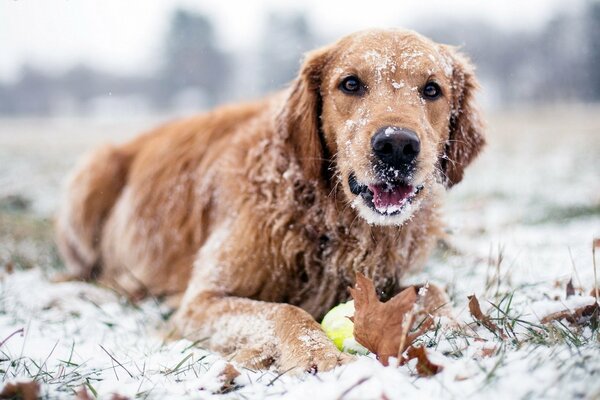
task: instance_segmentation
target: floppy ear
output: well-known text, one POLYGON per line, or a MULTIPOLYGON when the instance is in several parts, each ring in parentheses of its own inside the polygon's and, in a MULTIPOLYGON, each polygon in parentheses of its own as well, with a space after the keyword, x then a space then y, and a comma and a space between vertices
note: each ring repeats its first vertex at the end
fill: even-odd
POLYGON ((286 141, 290 146, 304 174, 306 179, 319 179, 322 175, 326 156, 320 130, 321 98, 321 85, 322 71, 329 58, 330 51, 328 47, 308 53, 301 67, 299 75, 293 83, 288 97, 278 118, 279 125, 286 141))
POLYGON ((479 86, 474 74, 474 69, 468 59, 453 48, 448 46, 442 46, 452 60, 453 71, 452 78, 451 113, 449 124, 449 137, 445 147, 445 152, 441 164, 444 175, 443 179, 446 187, 449 188, 461 181, 463 177, 464 169, 474 160, 485 144, 485 138, 483 132, 483 123, 480 118, 480 112, 475 102, 474 93, 479 86))

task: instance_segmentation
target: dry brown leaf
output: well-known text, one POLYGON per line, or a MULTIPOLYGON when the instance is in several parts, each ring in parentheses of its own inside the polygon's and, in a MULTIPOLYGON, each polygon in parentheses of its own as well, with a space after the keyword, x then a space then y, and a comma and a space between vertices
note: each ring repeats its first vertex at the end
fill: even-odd
POLYGON ((9 399, 32 400, 37 400, 40 388, 39 383, 32 381, 19 381, 17 382, 10 382, 5 385, 3 389, 0 393, 0 399, 9 399))
POLYGON ((357 341, 377 356, 382 365, 389 365, 389 357, 396 357, 402 365, 413 359, 417 359, 416 372, 421 376, 431 376, 442 370, 442 366, 436 364, 430 361, 424 347, 413 347, 413 341, 430 329, 434 321, 428 314, 432 310, 428 307, 440 308, 441 291, 437 289, 431 292, 433 298, 419 298, 414 286, 405 289, 385 303, 381 302, 378 298, 372 281, 361 274, 357 272, 355 288, 349 288, 355 303, 355 312, 352 318, 354 325, 354 336, 357 341), (412 330, 416 315, 424 316, 416 330, 412 330), (424 304, 425 310, 417 311, 417 299, 420 305, 424 304))
POLYGON ((89 395, 88 391, 87 390, 83 385, 76 393, 75 400, 93 400, 93 397, 89 395))
POLYGON ((360 273, 357 273, 355 287, 349 289, 355 303, 355 313, 352 319, 354 323, 354 338, 362 345, 377 356, 382 364, 389 365, 389 357, 398 357, 410 343, 406 343, 407 334, 413 321, 414 315, 410 312, 417 301, 417 294, 414 287, 407 288, 385 303, 379 301, 372 281, 360 273))
POLYGON ((426 350, 424 346, 415 347, 411 346, 407 351, 407 357, 403 358, 401 364, 404 364, 409 361, 416 358, 417 362, 416 368, 419 376, 426 377, 434 375, 440 372, 444 368, 440 365, 438 365, 430 361, 427 355, 426 350))
POLYGON ((561 311, 552 313, 542 318, 540 321, 543 324, 548 323, 552 321, 564 319, 569 318, 571 317, 572 313, 570 310, 563 310, 561 311))
POLYGON ((131 399, 127 397, 119 394, 113 394, 111 398, 111 400, 129 400, 131 399))
POLYGON ((497 348, 495 347, 485 347, 481 349, 481 353, 482 357, 490 357, 496 354, 497 348))
POLYGON ((443 316, 449 319, 453 320, 454 318, 451 305, 450 304, 450 300, 445 290, 431 283, 427 283, 426 285, 418 285, 414 287, 419 295, 417 302, 422 306, 422 314, 426 315, 443 316))
POLYGON ((502 339, 506 338, 506 336, 502 330, 493 322, 489 316, 485 315, 482 311, 478 300, 475 295, 470 295, 472 296, 468 296, 469 302, 469 310, 474 319, 491 331, 495 332, 499 334, 502 339))
POLYGON ((574 295, 575 295, 575 290, 572 281, 572 277, 567 284, 566 289, 566 298, 568 298, 574 295))
POLYGON ((600 310, 600 306, 597 302, 593 304, 577 308, 573 310, 564 310, 550 314, 542 318, 540 322, 543 324, 563 319, 567 320, 570 324, 580 326, 588 324, 597 324, 599 320, 600 310))
POLYGON ((8 261, 5 265, 5 270, 7 274, 12 274, 14 271, 14 265, 12 261, 8 261))
MULTIPOLYGON (((419 355, 419 365, 424 364, 418 368, 418 371, 430 371, 429 363, 425 363, 426 355, 413 351, 411 346, 414 340, 430 329, 434 320, 423 311, 417 312, 415 306, 419 298, 414 287, 407 288, 385 303, 379 301, 372 281, 359 273, 356 278, 356 285, 354 289, 349 289, 355 302, 354 327, 354 336, 356 340, 376 355, 382 364, 389 365, 389 357, 395 357, 403 363, 419 355), (416 315, 425 316, 416 330, 411 332, 416 315), (416 356, 407 358, 401 355, 408 349, 416 356)), ((436 301, 435 308, 440 306, 436 301)), ((425 303, 432 299, 424 299, 425 303)))

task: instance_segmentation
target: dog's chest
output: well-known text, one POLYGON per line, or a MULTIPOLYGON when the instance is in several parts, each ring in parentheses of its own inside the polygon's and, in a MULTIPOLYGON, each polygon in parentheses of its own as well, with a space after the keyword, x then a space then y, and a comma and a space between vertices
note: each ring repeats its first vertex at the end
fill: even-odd
POLYGON ((354 284, 356 272, 361 272, 372 279, 380 296, 385 300, 398 292, 400 275, 404 267, 405 260, 402 249, 405 245, 405 235, 397 234, 390 238, 382 236, 380 232, 353 230, 343 227, 327 230, 313 228, 304 229, 297 239, 304 242, 304 251, 292 259, 294 273, 292 278, 287 301, 303 308, 318 319, 333 306, 350 298, 348 288, 354 284))

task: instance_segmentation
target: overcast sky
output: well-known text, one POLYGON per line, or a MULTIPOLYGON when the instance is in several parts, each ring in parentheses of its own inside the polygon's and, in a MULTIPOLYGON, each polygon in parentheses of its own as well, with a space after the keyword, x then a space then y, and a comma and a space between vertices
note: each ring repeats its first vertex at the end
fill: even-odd
POLYGON ((424 18, 430 21, 447 16, 473 17, 507 29, 536 29, 556 13, 565 11, 574 3, 557 0, 371 0, 356 1, 344 0, 145 0, 0 0, 0 80, 13 79, 21 65, 28 61, 52 70, 59 70, 79 62, 87 63, 98 68, 127 73, 152 70, 160 40, 166 29, 170 13, 178 7, 202 11, 212 17, 216 25, 218 37, 223 47, 230 50, 249 48, 258 40, 266 11, 270 9, 280 10, 286 8, 302 10, 306 12, 315 31, 329 37, 337 37, 355 30, 369 27, 410 26, 424 18))

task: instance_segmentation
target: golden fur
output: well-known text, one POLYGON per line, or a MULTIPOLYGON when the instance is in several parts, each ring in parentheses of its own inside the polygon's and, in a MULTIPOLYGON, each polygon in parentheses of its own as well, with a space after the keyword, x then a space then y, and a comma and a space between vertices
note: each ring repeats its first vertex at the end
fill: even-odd
POLYGON ((107 145, 91 153, 73 174, 57 222, 57 240, 66 265, 81 278, 95 278, 136 299, 147 295, 171 297, 180 305, 172 320, 180 334, 191 339, 209 338, 204 344, 245 364, 261 367, 273 364, 279 369, 327 369, 349 360, 327 339, 316 321, 332 306, 348 298, 347 287, 353 284, 357 270, 372 278, 381 292, 389 296, 397 292, 403 272, 422 264, 442 231, 437 208, 444 190, 462 180, 463 171, 485 143, 472 94, 477 85, 470 64, 452 48, 434 43, 413 32, 400 30, 371 30, 350 35, 333 44, 309 54, 290 89, 254 103, 223 107, 206 114, 167 124, 120 146, 107 145), (414 129, 422 143, 414 180, 424 185, 412 205, 397 216, 375 215, 350 192, 347 181, 352 171, 361 182, 372 180, 370 138, 377 129, 388 124, 414 129), (338 89, 340 77, 348 72, 361 75, 369 87, 368 94, 360 98, 349 96, 338 89), (424 102, 417 88, 433 75, 444 91, 443 97, 434 102, 424 102))

